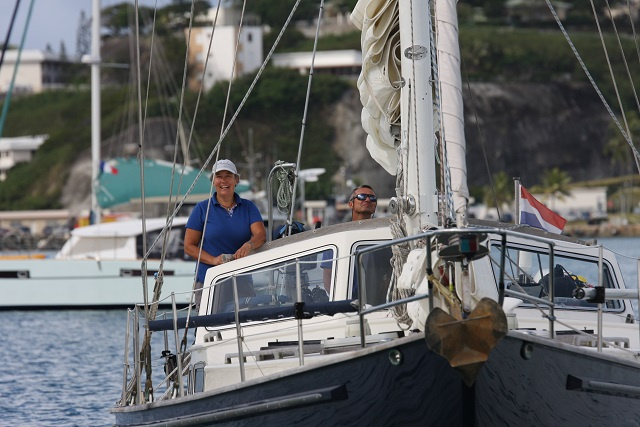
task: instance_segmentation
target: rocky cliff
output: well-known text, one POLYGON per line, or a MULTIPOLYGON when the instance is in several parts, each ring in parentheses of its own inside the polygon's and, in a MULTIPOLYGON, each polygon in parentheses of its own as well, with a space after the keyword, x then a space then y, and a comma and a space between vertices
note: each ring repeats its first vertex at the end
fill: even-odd
MULTIPOLYGON (((564 84, 517 84, 473 83, 464 92, 468 179, 470 187, 487 185, 490 176, 502 171, 511 176, 520 176, 524 185, 540 184, 544 171, 556 167, 563 169, 576 181, 600 178, 615 175, 610 160, 602 154, 608 137, 608 127, 611 119, 591 86, 564 84)), ((383 196, 392 196, 396 181, 368 157, 364 142, 366 137, 360 126, 360 105, 357 92, 353 90, 347 93, 337 106, 332 119, 337 135, 334 148, 343 160, 344 170, 359 182, 369 182, 383 196)))

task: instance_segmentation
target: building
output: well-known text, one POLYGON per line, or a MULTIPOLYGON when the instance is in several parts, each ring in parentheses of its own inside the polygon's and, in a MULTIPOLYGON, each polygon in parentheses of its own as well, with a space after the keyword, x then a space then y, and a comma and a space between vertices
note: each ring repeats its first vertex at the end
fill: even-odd
POLYGON ((541 194, 533 194, 537 199, 551 209, 568 220, 589 219, 606 217, 607 207, 607 188, 603 186, 599 187, 571 187, 569 196, 555 197, 551 197, 541 194))
MULTIPOLYGON (((244 19, 242 29, 238 40, 240 17, 239 13, 236 9, 220 8, 218 18, 215 18, 216 8, 212 8, 202 23, 210 25, 192 28, 190 33, 189 48, 189 62, 191 70, 188 85, 190 90, 199 91, 202 82, 203 89, 207 91, 213 87, 216 82, 224 80, 231 80, 256 70, 261 66, 263 59, 263 32, 262 27, 258 25, 258 20, 250 17, 244 19), (234 60, 237 42, 237 59, 234 66, 234 60), (216 22, 215 30, 212 22, 216 22)), ((189 30, 185 29, 185 37, 189 39, 189 30)))
MULTIPOLYGON (((67 72, 72 63, 66 60, 61 59, 59 55, 38 50, 23 50, 20 56, 20 61, 14 84, 13 93, 39 93, 45 90, 60 88, 66 84, 66 79, 67 72)), ((10 87, 18 57, 18 50, 7 50, 0 71, 0 93, 7 93, 10 87)))
MULTIPOLYGON (((320 73, 327 73, 341 75, 358 76, 361 70, 362 60, 362 53, 357 50, 333 50, 329 51, 317 51, 314 62, 314 71, 320 73)), ((303 75, 308 74, 313 56, 313 52, 294 52, 273 55, 272 60, 273 65, 277 67, 296 69, 303 75)))
MULTIPOLYGON (((507 0, 505 6, 508 22, 513 23, 553 22, 554 18, 551 14, 546 3, 535 0, 507 0)), ((552 4, 560 20, 565 20, 569 10, 572 6, 571 3, 559 1, 551 1, 552 4)))
POLYGON ((34 153, 45 141, 49 135, 40 135, 38 136, 32 136, 5 138, 0 138, 0 181, 6 180, 8 171, 18 163, 27 162, 31 161, 34 153))

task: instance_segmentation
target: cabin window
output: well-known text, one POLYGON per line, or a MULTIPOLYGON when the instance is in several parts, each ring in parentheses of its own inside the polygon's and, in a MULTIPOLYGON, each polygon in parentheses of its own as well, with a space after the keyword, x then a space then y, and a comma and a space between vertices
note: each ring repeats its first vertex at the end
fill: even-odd
MULTIPOLYGON (((282 261, 235 275, 240 309, 246 309, 292 305, 297 301, 296 278, 296 256, 282 261)), ((335 253, 333 249, 326 249, 297 257, 300 267, 300 276, 302 291, 302 300, 307 303, 328 301, 329 297, 324 288, 322 264, 324 260, 335 258, 335 253)), ((222 313, 235 311, 233 280, 230 276, 214 284, 213 313, 222 313)))
MULTIPOLYGON (((393 272, 391 263, 392 253, 391 247, 385 247, 376 251, 368 252, 362 255, 362 263, 364 275, 363 281, 366 285, 365 293, 366 303, 374 306, 386 303, 386 297, 393 272)), ((353 258, 352 274, 351 299, 355 299, 359 298, 359 270, 356 265, 355 258, 353 258)), ((372 246, 371 244, 357 246, 359 250, 372 246)))
POLYGON ((189 378, 190 383, 188 389, 192 391, 192 393, 199 393, 204 391, 204 369, 205 365, 204 362, 197 362, 193 367, 191 374, 189 378))
MULTIPOLYGON (((175 227, 170 230, 168 236, 166 247, 165 260, 183 259, 190 259, 190 257, 185 256, 183 247, 185 230, 184 227, 175 227)), ((149 255, 149 259, 161 259, 163 240, 161 239, 151 251, 149 255)), ((146 237, 147 248, 149 248, 160 234, 160 230, 147 232, 147 239, 146 237)), ((144 255, 142 237, 141 235, 136 237, 136 244, 138 256, 141 259, 144 255)))
MULTIPOLYGON (((518 292, 524 292, 534 297, 549 298, 549 255, 545 252, 536 251, 531 248, 519 247, 507 247, 507 252, 505 258, 505 286, 518 292)), ((554 288, 554 301, 558 307, 596 308, 597 304, 574 298, 572 291, 580 287, 591 287, 598 286, 598 260, 584 258, 570 257, 555 253, 554 258, 553 276, 554 288)), ((493 245, 491 249, 491 261, 497 284, 499 278, 499 270, 501 250, 501 245, 493 245)), ((609 266, 604 261, 603 266, 603 283, 606 288, 614 287, 609 266)), ((622 306, 619 300, 606 301, 606 309, 620 310, 622 306)), ((524 305, 530 302, 524 301, 524 305)))

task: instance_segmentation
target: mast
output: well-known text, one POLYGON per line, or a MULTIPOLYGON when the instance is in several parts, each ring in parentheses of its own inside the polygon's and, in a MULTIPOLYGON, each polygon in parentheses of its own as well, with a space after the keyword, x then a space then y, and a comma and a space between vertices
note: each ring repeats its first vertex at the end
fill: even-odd
POLYGON ((431 20, 429 8, 430 2, 422 0, 399 1, 402 88, 401 93, 401 132, 400 137, 402 164, 405 181, 404 211, 407 235, 411 235, 419 232, 428 227, 438 225, 438 200, 435 167, 435 142, 433 116, 433 104, 431 82, 431 59, 430 36, 431 20))
POLYGON ((92 33, 91 56, 91 149, 92 153, 91 198, 91 215, 93 219, 92 223, 101 223, 101 214, 100 207, 97 200, 98 181, 100 170, 100 158, 101 126, 100 117, 101 113, 100 72, 101 61, 100 52, 100 0, 92 0, 92 33))

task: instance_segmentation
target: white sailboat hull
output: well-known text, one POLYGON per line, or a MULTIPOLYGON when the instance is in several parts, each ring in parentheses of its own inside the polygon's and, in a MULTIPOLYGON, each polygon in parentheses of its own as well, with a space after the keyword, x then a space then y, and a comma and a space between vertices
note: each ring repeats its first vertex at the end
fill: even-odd
MULTIPOLYGON (((0 271, 0 296, 0 309, 45 308, 101 308, 130 307, 135 304, 144 302, 140 260, 83 260, 45 259, 43 260, 16 260, 10 262, 10 270, 0 271)), ((176 303, 183 305, 188 303, 193 283, 194 263, 181 261, 165 261, 163 269, 165 275, 162 290, 162 298, 169 297, 172 293, 176 293, 176 303)), ((152 297, 155 280, 152 274, 159 269, 159 261, 149 261, 147 266, 148 276, 148 301, 152 301, 152 297)), ((170 299, 164 299, 164 305, 172 304, 170 299)))
MULTIPOLYGON (((0 309, 91 308, 105 308, 128 307, 144 302, 142 274, 142 222, 138 220, 128 220, 93 225, 74 229, 70 238, 53 259, 0 259, 0 309)), ((182 242, 186 217, 174 218, 172 230, 168 232, 167 246, 170 250, 163 264, 164 279, 161 291, 162 305, 171 305, 170 294, 176 292, 176 303, 183 305, 188 303, 194 280, 195 261, 184 260, 182 242)), ((147 245, 149 248, 166 223, 164 218, 146 220, 147 245)), ((160 268, 160 259, 147 259, 148 302, 153 301, 154 275, 160 268)))

